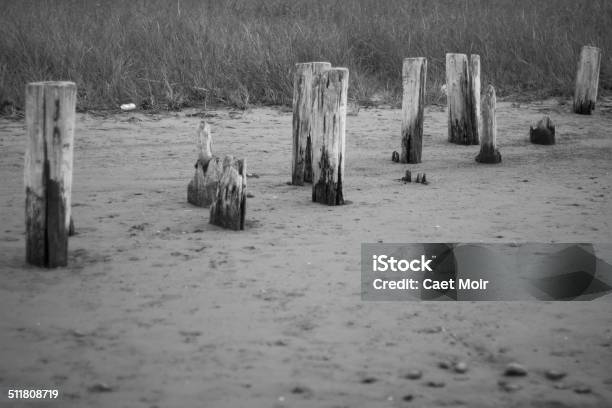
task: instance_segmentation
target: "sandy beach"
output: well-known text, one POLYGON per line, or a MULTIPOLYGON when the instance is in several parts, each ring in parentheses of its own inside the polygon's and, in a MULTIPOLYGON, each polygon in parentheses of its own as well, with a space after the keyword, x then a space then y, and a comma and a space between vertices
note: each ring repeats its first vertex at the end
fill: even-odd
POLYGON ((383 106, 369 108, 347 118, 345 196, 348 205, 332 207, 311 203, 311 186, 290 186, 292 112, 278 108, 254 108, 244 111, 191 109, 175 113, 78 113, 75 136, 72 209, 77 234, 70 239, 68 267, 48 271, 25 264, 23 159, 25 146, 25 122, 0 119, 0 377, 4 388, 59 388, 60 400, 31 403, 8 401, 3 388, 0 401, 8 406, 107 407, 430 407, 606 407, 612 405, 612 294, 590 302, 366 302, 360 297, 360 252, 362 242, 612 242, 612 99, 601 99, 593 116, 572 115, 570 101, 551 99, 529 103, 506 101, 497 104, 498 142, 503 162, 492 166, 474 162, 480 146, 458 146, 447 142, 446 107, 430 106, 425 109, 423 163, 414 165, 392 163, 391 152, 400 148, 401 110, 383 106), (203 118, 211 124, 215 155, 231 154, 247 160, 248 190, 246 229, 237 233, 208 224, 209 211, 186 203, 187 185, 194 173, 196 127, 203 118), (544 115, 549 115, 558 130, 556 146, 530 145, 528 129, 544 115), (406 169, 427 174, 429 185, 399 182, 406 169), (505 364, 515 361, 527 367, 527 377, 505 378, 505 364), (543 375, 548 370, 566 371, 567 377, 554 382, 543 375), (466 362, 467 373, 453 371, 453 363, 466 362), (405 378, 414 369, 423 373, 419 379, 405 378))

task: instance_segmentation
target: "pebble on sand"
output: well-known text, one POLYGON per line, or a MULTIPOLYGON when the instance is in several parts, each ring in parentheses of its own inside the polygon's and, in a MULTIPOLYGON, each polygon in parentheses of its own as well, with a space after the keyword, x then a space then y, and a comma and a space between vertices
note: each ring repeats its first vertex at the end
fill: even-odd
POLYGON ((425 384, 427 387, 436 388, 441 388, 445 386, 446 384, 444 381, 430 380, 425 383, 425 384))
POLYGON ((514 362, 507 364, 504 374, 506 376, 526 376, 527 374, 527 369, 522 365, 518 363, 514 362))
POLYGON ((574 392, 578 394, 587 394, 591 393, 591 389, 590 387, 585 385, 582 385, 575 388, 574 387, 574 392))
POLYGON ((101 382, 97 383, 96 383, 89 387, 89 391, 92 392, 108 392, 113 391, 113 387, 112 387, 105 383, 101 382))
POLYGON ((499 380, 498 384, 504 391, 509 392, 517 391, 521 389, 521 385, 514 383, 509 382, 504 380, 499 380))
POLYGON ((413 380, 417 380, 421 378, 423 374, 421 370, 412 370, 408 372, 404 375, 405 380, 406 379, 413 380))
POLYGON ((468 367, 466 362, 460 361, 455 364, 454 369, 455 372, 458 373, 462 374, 467 372, 468 371, 468 367))
POLYGON ((309 387, 297 385, 291 389, 291 393, 294 394, 302 395, 305 397, 311 397, 314 393, 309 387))
POLYGON ((547 370, 545 373, 546 378, 553 381, 557 381, 562 379, 562 378, 566 377, 567 373, 560 371, 554 370, 550 369, 552 370, 547 370))
POLYGON ((451 363, 449 361, 443 360, 445 361, 441 361, 438 363, 438 367, 442 369, 447 369, 451 368, 451 363))

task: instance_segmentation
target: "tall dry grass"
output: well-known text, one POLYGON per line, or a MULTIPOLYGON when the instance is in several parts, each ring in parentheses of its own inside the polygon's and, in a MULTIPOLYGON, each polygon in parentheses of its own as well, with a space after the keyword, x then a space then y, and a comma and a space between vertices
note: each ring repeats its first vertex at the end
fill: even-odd
POLYGON ((379 99, 397 101, 401 84, 401 63, 405 56, 426 56, 429 60, 428 84, 430 102, 439 96, 436 91, 444 80, 444 57, 447 52, 479 53, 482 59, 483 79, 496 85, 499 94, 526 93, 539 96, 571 94, 577 57, 581 45, 590 44, 603 48, 600 87, 612 89, 611 47, 612 43, 612 2, 608 0, 572 0, 538 1, 516 0, 385 0, 229 0, 225 1, 205 0, 98 0, 0 0, 0 99, 22 106, 25 83, 39 80, 74 80, 79 88, 78 108, 106 107, 133 101, 144 107, 176 108, 206 100, 244 107, 250 104, 291 104, 293 65, 301 61, 325 60, 350 69, 350 97, 359 100, 379 99))

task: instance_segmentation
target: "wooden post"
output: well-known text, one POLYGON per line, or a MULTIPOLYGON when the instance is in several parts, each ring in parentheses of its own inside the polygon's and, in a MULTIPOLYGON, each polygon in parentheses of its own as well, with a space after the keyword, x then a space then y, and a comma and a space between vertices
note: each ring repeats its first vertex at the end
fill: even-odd
POLYGON ((343 189, 345 158, 345 131, 349 72, 347 68, 332 68, 316 76, 314 82, 314 109, 313 114, 314 118, 312 130, 313 146, 313 182, 312 201, 330 205, 339 205, 344 204, 343 189))
POLYGON ((294 78, 293 109, 293 137, 292 160, 292 185, 304 185, 304 182, 312 182, 312 149, 311 126, 313 110, 312 102, 313 94, 313 77, 326 70, 331 69, 331 64, 327 62, 296 63, 296 72, 294 78))
POLYGON ((204 165, 202 161, 198 160, 196 164, 196 168, 193 179, 188 183, 187 199, 189 203, 201 207, 206 207, 210 206, 216 194, 218 185, 223 173, 223 162, 219 157, 214 156, 204 165))
POLYGON ((600 48, 589 46, 584 46, 581 51, 580 58, 578 65, 576 77, 575 92, 573 104, 574 113, 590 115, 594 109, 597 98, 599 74, 600 70, 601 52, 600 48))
POLYGON ((402 117, 402 127, 401 150, 400 162, 405 163, 421 163, 423 128, 424 102, 426 85, 427 63, 426 58, 405 58, 403 62, 402 78, 403 82, 402 117))
POLYGON ((497 132, 496 121, 496 95, 495 88, 491 85, 489 85, 486 91, 482 108, 482 136, 480 153, 478 155, 475 160, 480 163, 497 163, 501 162, 501 155, 496 146, 496 136, 497 132))
POLYGON ((223 161, 223 173, 218 185, 215 197, 211 205, 209 223, 226 228, 236 230, 243 230, 245 225, 247 182, 246 159, 239 160, 235 159, 231 156, 226 156, 223 161))
POLYGON ((481 108, 481 69, 480 56, 476 54, 472 54, 470 57, 469 76, 471 107, 472 127, 473 137, 472 144, 479 144, 481 131, 482 131, 481 108))
POLYGON ((212 157, 212 137, 210 128, 209 124, 205 121, 201 121, 196 132, 196 147, 198 151, 198 160, 202 162, 205 166, 212 157))
MULTIPOLYGON (((474 110, 474 102, 476 99, 473 94, 475 89, 480 87, 479 80, 479 71, 476 76, 470 76, 467 56, 464 54, 458 54, 448 53, 446 56, 446 78, 447 94, 448 116, 448 142, 467 145, 478 144, 478 125, 473 123, 474 119, 477 115, 474 110)), ((479 59, 472 58, 471 62, 479 67, 479 59)))
POLYGON ((26 85, 26 113, 27 145, 25 157, 24 178, 26 193, 26 261, 33 265, 52 268, 67 265, 69 228, 71 216, 71 194, 76 96, 76 85, 72 82, 37 82, 26 85))
POLYGON ((530 142, 534 144, 551 145, 555 144, 555 127, 553 123, 548 116, 544 116, 541 120, 537 122, 535 128, 530 127, 530 142))
POLYGON ((218 184, 222 174, 223 168, 223 164, 220 158, 212 156, 212 137, 209 125, 203 120, 199 125, 196 134, 196 147, 198 151, 198 159, 195 165, 195 171, 193 179, 189 182, 187 190, 187 199, 189 203, 201 207, 208 207, 212 202, 216 194, 218 184))

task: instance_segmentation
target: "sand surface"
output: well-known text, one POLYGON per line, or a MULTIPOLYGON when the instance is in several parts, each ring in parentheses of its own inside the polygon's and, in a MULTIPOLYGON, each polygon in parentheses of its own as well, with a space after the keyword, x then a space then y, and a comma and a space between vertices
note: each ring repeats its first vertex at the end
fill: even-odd
POLYGON ((604 407, 612 404, 612 294, 591 302, 546 303, 542 302, 474 303, 362 302, 360 295, 360 247, 362 242, 612 242, 612 102, 602 100, 593 116, 572 115, 568 103, 550 100, 526 104, 498 103, 499 146, 504 160, 500 165, 480 165, 473 161, 480 147, 448 145, 445 108, 434 106, 426 108, 423 164, 404 165, 391 162, 391 151, 399 149, 400 109, 368 108, 347 119, 345 197, 351 204, 335 208, 312 203, 310 187, 290 186, 291 111, 260 107, 241 113, 223 109, 208 112, 214 139, 214 154, 246 157, 250 176, 246 231, 232 232, 208 224, 208 210, 188 205, 185 194, 196 157, 194 135, 201 117, 191 115, 197 110, 155 115, 137 113, 77 114, 72 208, 78 234, 70 239, 69 267, 46 271, 25 265, 23 164, 25 123, 0 119, 0 404, 29 407, 28 403, 6 402, 7 388, 58 388, 62 401, 30 404, 34 406, 89 407, 358 407, 465 406, 604 407), (530 145, 527 130, 545 113, 557 124, 556 146, 530 145), (404 184, 398 181, 407 168, 427 174, 430 185, 404 184), (528 367, 528 376, 515 379, 503 377, 504 366, 513 360, 528 367), (466 361, 469 370, 462 375, 438 366, 441 361, 466 361), (547 369, 566 371, 568 377, 554 383, 543 376, 547 369), (403 378, 410 370, 422 370, 422 379, 403 378), (509 392, 499 385, 502 379, 518 389, 509 392))

